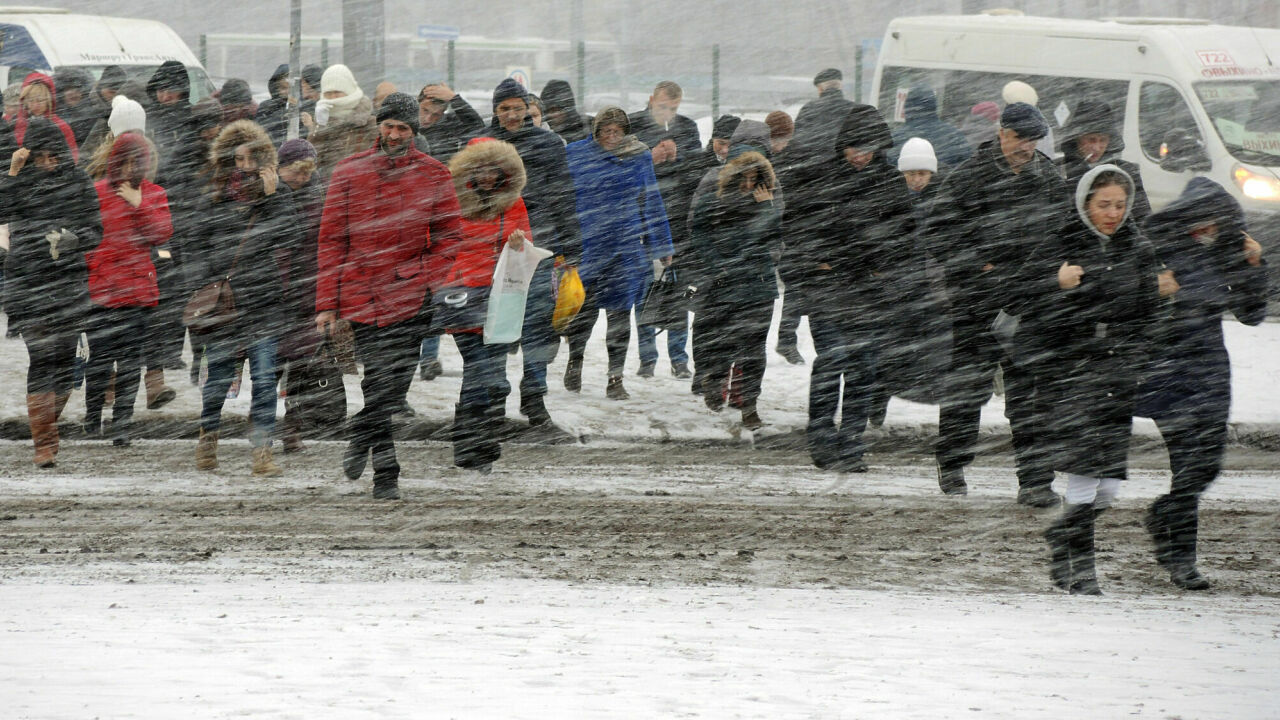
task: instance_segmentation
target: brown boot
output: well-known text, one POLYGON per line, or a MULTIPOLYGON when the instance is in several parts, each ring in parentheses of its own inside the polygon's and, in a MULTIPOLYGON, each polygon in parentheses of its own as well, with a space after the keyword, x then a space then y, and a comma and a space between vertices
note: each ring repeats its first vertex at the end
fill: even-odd
POLYGON ((159 368, 154 369, 148 368, 144 375, 144 382, 148 409, 154 410, 162 407, 176 398, 176 392, 164 384, 163 370, 159 368))
POLYGON ((256 477, 277 477, 283 474, 282 469, 274 463, 272 456, 272 451, 270 447, 255 447, 252 451, 252 474, 256 477))
POLYGON ((282 422, 282 434, 281 441, 284 454, 292 454, 305 451, 305 447, 295 421, 294 422, 287 413, 282 422))
POLYGON ((34 464, 42 468, 50 468, 56 466, 56 457, 58 449, 58 438, 56 422, 54 416, 56 398, 54 392, 28 394, 27 399, 29 422, 35 453, 33 460, 34 464))
POLYGON ((218 468, 217 454, 218 432, 207 432, 201 429, 196 451, 196 466, 198 470, 212 471, 218 468))

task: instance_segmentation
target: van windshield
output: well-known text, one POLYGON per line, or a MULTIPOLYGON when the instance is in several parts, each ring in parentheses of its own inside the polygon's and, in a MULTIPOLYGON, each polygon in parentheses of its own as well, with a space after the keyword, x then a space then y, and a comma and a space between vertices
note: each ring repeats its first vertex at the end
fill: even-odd
POLYGON ((1231 155, 1240 161, 1268 165, 1280 165, 1280 80, 1255 80, 1235 82, 1202 82, 1194 84, 1196 91, 1216 131, 1231 155))

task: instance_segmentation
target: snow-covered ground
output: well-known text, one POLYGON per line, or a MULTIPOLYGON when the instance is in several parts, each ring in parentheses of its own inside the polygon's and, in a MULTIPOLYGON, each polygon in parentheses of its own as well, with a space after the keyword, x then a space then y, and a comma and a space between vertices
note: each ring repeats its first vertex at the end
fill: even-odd
MULTIPOLYGON (((727 410, 718 415, 707 411, 700 398, 689 393, 689 382, 673 379, 666 356, 665 334, 658 335, 660 358, 656 378, 644 379, 634 376, 639 363, 633 332, 625 382, 632 400, 620 403, 605 399, 606 367, 603 316, 590 341, 581 394, 565 392, 562 380, 568 353, 565 344, 549 369, 547 406, 556 422, 579 437, 592 440, 724 440, 739 436, 737 411, 727 410)), ((1233 366, 1233 404, 1231 422, 1244 425, 1280 425, 1280 327, 1280 322, 1267 322, 1255 328, 1230 321, 1223 323, 1233 366)), ((768 425, 760 434, 784 433, 805 427, 809 366, 793 366, 771 351, 758 411, 768 425)), ((410 405, 427 417, 446 423, 452 416, 461 380, 461 360, 450 338, 441 341, 441 358, 446 374, 433 382, 414 381, 409 394, 410 405)), ((15 388, 15 392, 0 396, 0 419, 26 419, 25 401, 20 390, 25 384, 26 353, 20 339, 0 339, 0 386, 15 388)), ((168 383, 180 392, 177 400, 159 411, 147 411, 141 401, 136 405, 138 420, 154 417, 195 418, 199 413, 199 390, 187 382, 186 371, 168 371, 168 383)), ((886 424, 890 427, 936 426, 938 408, 894 398, 890 404, 886 424)), ((1006 428, 1002 398, 994 396, 982 412, 984 429, 1006 428)), ((244 391, 226 406, 227 413, 246 417, 250 405, 247 372, 244 391)), ((347 376, 348 405, 352 413, 362 405, 357 377, 347 376)), ((815 355, 805 322, 801 324, 799 345, 803 355, 810 363, 815 355)), ((519 356, 509 356, 507 375, 516 389, 521 373, 519 356)), ((68 418, 79 418, 83 411, 83 392, 77 392, 68 407, 68 418)), ((1154 436, 1158 432, 1149 420, 1137 419, 1134 432, 1154 436)), ((519 394, 517 389, 508 398, 508 417, 519 417, 519 394)), ((774 347, 778 314, 776 309, 769 347, 774 347)))

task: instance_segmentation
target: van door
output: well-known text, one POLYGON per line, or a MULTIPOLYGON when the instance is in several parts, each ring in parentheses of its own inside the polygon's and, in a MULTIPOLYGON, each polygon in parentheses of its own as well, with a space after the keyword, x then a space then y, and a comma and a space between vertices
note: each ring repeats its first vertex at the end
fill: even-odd
POLYGON ((1204 136, 1184 96, 1174 85, 1163 81, 1139 80, 1131 83, 1128 107, 1125 120, 1126 159, 1139 164, 1144 185, 1153 211, 1158 211, 1178 196, 1194 174, 1190 171, 1174 173, 1161 168, 1162 150, 1165 134, 1176 127, 1186 130, 1203 143, 1204 136))

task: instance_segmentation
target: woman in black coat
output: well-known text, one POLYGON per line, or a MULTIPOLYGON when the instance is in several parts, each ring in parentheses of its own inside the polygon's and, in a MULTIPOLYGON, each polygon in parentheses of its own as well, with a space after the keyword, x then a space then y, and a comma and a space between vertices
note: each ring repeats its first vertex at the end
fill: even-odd
POLYGON ((1075 193, 1077 216, 1040 245, 1024 267, 1026 302, 1020 309, 1019 356, 1045 369, 1043 408, 1050 438, 1048 450, 1051 468, 1066 475, 1067 489, 1063 514, 1045 532, 1052 554, 1051 577, 1056 585, 1075 594, 1101 595, 1094 568, 1094 518, 1112 503, 1126 474, 1133 411, 1147 331, 1157 310, 1159 294, 1170 290, 1158 284, 1155 257, 1130 215, 1134 196, 1134 181, 1116 165, 1099 165, 1082 176, 1075 193))
POLYGON ((0 179, 0 224, 10 224, 10 248, 5 261, 4 306, 11 332, 21 334, 28 351, 27 402, 30 427, 36 451, 34 461, 40 467, 54 467, 59 443, 57 419, 73 388, 75 356, 79 334, 83 331, 89 306, 88 273, 84 255, 98 246, 102 233, 97 194, 89 177, 74 165, 69 147, 60 129, 45 118, 32 118, 21 146, 12 154, 7 175, 0 179))
POLYGON ((1154 418, 1168 450, 1172 476, 1171 491, 1154 501, 1144 521, 1155 543, 1157 561, 1169 571, 1172 583, 1189 591, 1206 589, 1210 586, 1196 568, 1199 497, 1218 476, 1225 448, 1231 397, 1231 363, 1223 340, 1222 315, 1229 309, 1242 324, 1257 325, 1265 318, 1268 282, 1261 246, 1247 235, 1240 205, 1224 188, 1207 178, 1194 178, 1176 201, 1150 219, 1148 228, 1157 256, 1178 286, 1161 321, 1154 327, 1150 365, 1140 391, 1136 415, 1154 418))
POLYGON ((222 408, 242 354, 248 358, 252 383, 251 418, 252 470, 255 476, 278 476, 282 471, 272 460, 271 445, 277 411, 275 363, 278 339, 290 326, 282 263, 301 242, 302 225, 297 218, 292 200, 279 187, 276 152, 264 130, 251 120, 239 120, 222 129, 210 151, 211 189, 199 213, 203 221, 190 242, 190 285, 197 288, 229 276, 238 316, 232 324, 193 336, 193 342, 203 345, 209 375, 202 391, 201 431, 196 453, 197 469, 214 470, 218 465, 216 453, 222 408))

